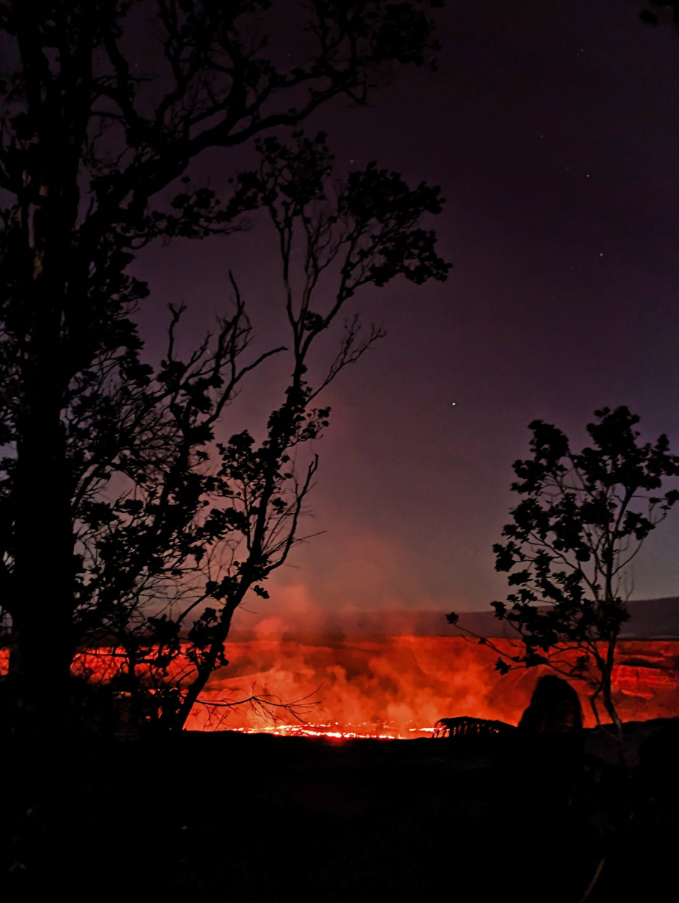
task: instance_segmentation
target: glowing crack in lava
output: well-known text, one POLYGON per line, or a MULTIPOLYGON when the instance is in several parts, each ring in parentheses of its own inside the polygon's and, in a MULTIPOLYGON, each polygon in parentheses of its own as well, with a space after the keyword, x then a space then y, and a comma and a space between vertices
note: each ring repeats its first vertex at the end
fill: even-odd
MULTIPOLYGON (((335 738, 367 737, 387 739, 431 736, 438 719, 464 715, 516 724, 527 705, 537 680, 546 668, 520 669, 501 677, 495 669, 497 653, 487 647, 456 638, 426 636, 344 637, 316 635, 294 641, 287 639, 255 639, 235 636, 227 645, 228 666, 214 673, 185 727, 192 730, 264 731, 291 736, 302 735, 335 738), (244 699, 254 694, 277 701, 315 703, 312 707, 300 707, 303 724, 284 710, 277 722, 268 721, 247 705, 228 708, 211 704, 244 699)), ((625 721, 679 716, 679 640, 647 641, 620 641, 613 678, 617 707, 625 721)), ((78 656, 73 671, 105 683, 121 665, 108 649, 78 656)), ((580 693, 587 727, 595 724, 582 683, 573 682, 580 693)), ((7 651, 0 649, 0 670, 7 669, 7 651)), ((509 641, 493 640, 498 647, 510 649, 509 641)))

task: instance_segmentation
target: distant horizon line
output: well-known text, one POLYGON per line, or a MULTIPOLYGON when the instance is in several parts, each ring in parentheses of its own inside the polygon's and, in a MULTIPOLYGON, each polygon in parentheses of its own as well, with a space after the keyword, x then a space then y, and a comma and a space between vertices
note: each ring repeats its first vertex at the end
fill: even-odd
MULTIPOLYGON (((454 603, 447 609, 377 609, 348 607, 341 610, 325 610, 321 606, 305 611, 272 611, 266 614, 260 612, 258 620, 245 625, 241 616, 233 626, 231 635, 252 635, 260 639, 287 637, 291 634, 313 634, 361 636, 372 635, 390 636, 409 635, 455 637, 464 635, 464 631, 446 623, 446 615, 454 603)), ((643 639, 679 637, 679 595, 645 599, 629 600, 630 619, 623 624, 620 638, 643 639)), ((459 626, 480 636, 513 638, 513 632, 505 620, 500 620, 489 606, 488 610, 464 611, 459 610, 459 626)))

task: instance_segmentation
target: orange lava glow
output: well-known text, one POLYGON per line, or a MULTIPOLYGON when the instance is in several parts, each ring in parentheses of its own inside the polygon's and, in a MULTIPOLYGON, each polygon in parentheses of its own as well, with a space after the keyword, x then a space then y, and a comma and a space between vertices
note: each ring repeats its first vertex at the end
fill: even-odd
MULTIPOLYGON (((466 716, 517 723, 528 703, 536 682, 545 669, 519 669, 501 677, 494 667, 498 656, 492 649, 462 639, 433 636, 351 637, 314 636, 300 640, 235 638, 227 644, 228 667, 215 672, 186 726, 192 730, 265 731, 285 735, 323 736, 332 739, 367 737, 386 739, 431 736, 437 719, 466 716), (301 703, 297 710, 302 722, 285 710, 272 709, 279 717, 274 721, 263 717, 261 710, 247 705, 223 707, 224 702, 235 702, 254 695, 269 702, 301 703)), ((679 716, 679 641, 620 641, 613 678, 617 708, 625 721, 679 716)), ((77 656, 73 672, 106 682, 121 665, 108 649, 77 656)), ((583 682, 575 682, 583 704, 586 727, 595 725, 583 682)), ((6 652, 0 649, 0 670, 7 668, 6 652)), ((509 641, 494 640, 495 645, 509 652, 509 641)), ((176 675, 187 663, 178 661, 176 675)))
MULTIPOLYGON (((364 639, 318 637, 299 642, 284 640, 243 640, 228 644, 229 667, 215 673, 203 695, 205 701, 270 695, 290 703, 308 697, 319 704, 302 714, 307 728, 287 717, 284 724, 267 724, 247 707, 223 709, 196 708, 187 727, 194 729, 270 730, 277 733, 410 738, 430 735, 438 718, 465 715, 517 724, 544 669, 520 669, 502 677, 494 668, 498 653, 460 638, 400 636, 364 639)), ((613 676, 618 709, 624 720, 646 720, 651 718, 679 716, 679 641, 628 641, 619 643, 618 662, 613 676)), ((595 723, 582 682, 573 683, 581 697, 587 727, 595 723)), ((496 646, 509 650, 509 641, 497 640, 496 646)))

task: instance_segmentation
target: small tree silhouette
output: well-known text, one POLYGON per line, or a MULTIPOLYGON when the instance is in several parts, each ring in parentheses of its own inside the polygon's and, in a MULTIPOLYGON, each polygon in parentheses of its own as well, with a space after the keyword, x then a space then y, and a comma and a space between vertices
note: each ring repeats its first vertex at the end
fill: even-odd
MULTIPOLYGON (((501 531, 508 541, 494 545, 497 570, 511 572, 507 582, 516 589, 503 601, 492 602, 497 617, 519 631, 524 650, 508 656, 483 637, 478 640, 501 652, 496 667, 502 674, 517 666, 548 665, 563 675, 587 680, 591 688, 590 705, 600 725, 599 700, 614 723, 616 736, 622 738, 622 723, 614 703, 611 682, 617 640, 622 625, 629 617, 624 570, 640 550, 645 539, 666 516, 679 497, 677 489, 661 492, 664 479, 679 475, 679 457, 669 453, 668 438, 662 434, 654 444, 639 445, 638 417, 624 407, 594 411, 597 421, 586 426, 593 445, 575 453, 563 431, 541 421, 532 422, 531 458, 514 462, 513 468, 518 479, 511 488, 526 498, 510 512, 514 520, 501 531)), ((456 625, 459 616, 451 612, 447 621, 456 625)))

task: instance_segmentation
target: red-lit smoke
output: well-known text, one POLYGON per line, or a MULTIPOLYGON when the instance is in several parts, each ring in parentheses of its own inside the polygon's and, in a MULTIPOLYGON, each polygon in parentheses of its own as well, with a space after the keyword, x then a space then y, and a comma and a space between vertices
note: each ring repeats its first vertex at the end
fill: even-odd
MULTIPOLYGON (((186 726, 198 730, 234 729, 261 730, 273 727, 247 705, 231 708, 211 707, 210 703, 235 702, 253 695, 279 703, 316 702, 314 708, 299 708, 300 717, 324 733, 336 732, 369 735, 412 737, 428 733, 438 719, 463 715, 517 723, 528 703, 536 682, 544 669, 519 669, 502 677, 494 668, 498 652, 461 638, 430 636, 359 637, 311 636, 295 640, 260 633, 260 638, 235 638, 227 644, 228 667, 215 672, 201 698, 208 704, 196 706, 186 726)), ((613 678, 616 703, 624 721, 679 716, 679 641, 620 641, 613 678)), ((77 657, 73 670, 98 680, 111 678, 120 662, 103 651, 77 657)), ((587 701, 587 687, 580 681, 573 682, 583 704, 586 726, 594 725, 594 718, 587 701)), ((289 712, 278 710, 283 724, 296 722, 289 712)), ((493 640, 497 647, 509 651, 509 641, 493 640)), ((0 668, 6 667, 6 655, 0 654, 0 668)))
MULTIPOLYGON (((498 654, 489 648, 458 638, 427 636, 402 636, 364 639, 321 637, 298 641, 269 639, 245 640, 228 644, 229 667, 215 673, 203 697, 206 701, 273 695, 288 703, 311 696, 319 705, 302 715, 309 722, 338 725, 361 734, 378 733, 412 738, 432 727, 439 718, 464 715, 517 723, 531 696, 535 683, 544 669, 520 669, 502 677, 494 668, 498 654)), ((624 720, 679 716, 679 642, 638 642, 620 642, 614 680, 617 707, 624 720)), ((262 720, 245 707, 229 710, 220 727, 262 728, 262 720)), ((188 726, 196 729, 217 727, 225 709, 214 713, 210 722, 208 709, 197 707, 188 726)), ((587 727, 595 724, 583 682, 573 682, 580 694, 587 727)), ((510 649, 507 641, 496 640, 497 647, 510 649)))

